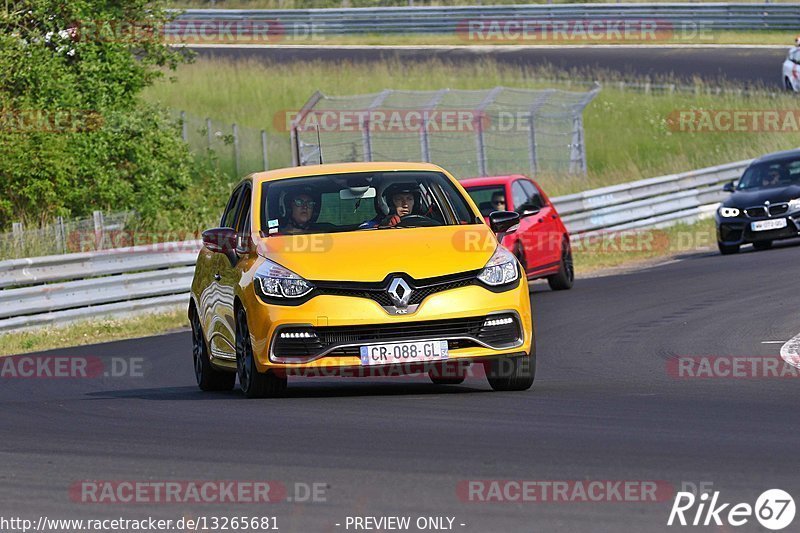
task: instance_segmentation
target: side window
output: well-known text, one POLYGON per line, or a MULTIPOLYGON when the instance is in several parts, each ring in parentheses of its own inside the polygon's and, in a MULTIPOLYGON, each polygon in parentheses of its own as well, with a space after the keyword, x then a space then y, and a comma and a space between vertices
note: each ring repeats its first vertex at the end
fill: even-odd
POLYGON ((220 227, 225 228, 234 228, 234 226, 236 219, 238 201, 242 188, 240 187, 233 192, 221 219, 220 227))
POLYGON ((512 183, 512 188, 511 190, 512 194, 513 208, 518 211, 526 202, 528 196, 523 188, 522 184, 522 180, 517 180, 512 183))
POLYGON ((541 209, 543 206, 543 201, 539 193, 534 184, 528 181, 522 181, 522 186, 526 193, 527 197, 526 203, 531 206, 535 208, 541 209))
POLYGON ((251 224, 250 225, 251 202, 252 200, 251 187, 248 185, 243 188, 242 197, 238 211, 239 214, 236 218, 237 222, 235 228, 239 234, 249 233, 251 224))

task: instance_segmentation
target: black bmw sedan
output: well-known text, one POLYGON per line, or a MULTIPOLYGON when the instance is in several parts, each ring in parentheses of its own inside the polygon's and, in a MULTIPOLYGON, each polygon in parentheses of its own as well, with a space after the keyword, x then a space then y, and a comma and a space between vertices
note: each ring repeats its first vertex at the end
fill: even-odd
POLYGON ((725 184, 724 190, 733 194, 721 204, 716 213, 717 235, 719 249, 722 254, 738 253, 742 244, 752 243, 756 251, 770 248, 775 240, 791 238, 800 236, 800 149, 766 155, 754 160, 746 170, 739 181, 725 184))

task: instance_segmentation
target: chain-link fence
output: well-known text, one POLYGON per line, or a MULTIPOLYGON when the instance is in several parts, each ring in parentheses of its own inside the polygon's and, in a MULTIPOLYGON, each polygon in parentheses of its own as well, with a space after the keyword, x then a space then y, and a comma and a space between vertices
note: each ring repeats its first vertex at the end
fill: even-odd
POLYGON ((108 214, 96 210, 91 218, 87 218, 68 220, 58 217, 53 224, 33 228, 29 228, 18 222, 12 223, 12 232, 0 233, 0 260, 101 250, 120 247, 121 241, 130 239, 127 230, 136 223, 137 217, 136 212, 120 212, 108 214))
POLYGON ((287 166, 290 164, 289 138, 287 134, 280 135, 270 134, 266 131, 209 118, 198 117, 182 111, 179 113, 182 125, 182 138, 196 155, 212 157, 223 172, 236 179, 254 172, 287 166))
POLYGON ((300 165, 315 164, 320 161, 320 144, 323 162, 374 161, 383 160, 435 162, 460 176, 481 176, 521 172, 535 174, 542 172, 568 174, 586 174, 586 158, 582 114, 584 109, 599 92, 599 84, 585 92, 571 92, 553 89, 536 90, 498 87, 488 90, 401 91, 387 89, 379 93, 336 97, 315 93, 291 122, 293 162, 300 165))

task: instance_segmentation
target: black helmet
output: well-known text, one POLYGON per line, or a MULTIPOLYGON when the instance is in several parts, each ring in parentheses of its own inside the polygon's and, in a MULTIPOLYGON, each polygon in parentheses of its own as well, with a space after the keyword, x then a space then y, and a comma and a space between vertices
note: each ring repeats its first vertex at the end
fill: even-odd
POLYGON ((380 202, 379 209, 387 216, 391 211, 392 205, 392 197, 397 194, 402 193, 409 193, 414 195, 414 208, 411 212, 415 212, 420 206, 420 197, 421 197, 419 185, 416 183, 410 182, 412 183, 393 183, 388 185, 375 200, 380 202))

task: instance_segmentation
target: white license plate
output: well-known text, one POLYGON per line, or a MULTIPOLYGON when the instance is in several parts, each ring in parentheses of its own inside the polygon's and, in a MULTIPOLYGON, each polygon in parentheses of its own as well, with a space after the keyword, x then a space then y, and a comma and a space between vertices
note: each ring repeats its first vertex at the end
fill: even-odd
POLYGON ((448 360, 448 342, 443 340, 435 340, 433 341, 423 341, 360 346, 360 356, 362 366, 368 366, 390 364, 398 364, 448 360))
POLYGON ((751 227, 752 231, 765 231, 784 228, 787 227, 787 221, 784 217, 779 219, 767 220, 752 222, 751 227))

